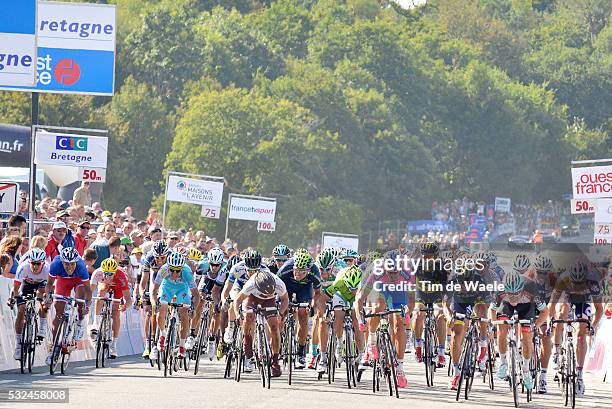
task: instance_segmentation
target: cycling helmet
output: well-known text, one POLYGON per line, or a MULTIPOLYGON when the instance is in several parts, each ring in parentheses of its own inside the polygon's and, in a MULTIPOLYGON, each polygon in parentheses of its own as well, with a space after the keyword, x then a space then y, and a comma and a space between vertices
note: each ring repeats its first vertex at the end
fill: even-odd
POLYGON ((439 252, 439 247, 437 243, 435 242, 426 242, 421 245, 420 250, 421 254, 424 255, 432 255, 437 256, 439 252))
POLYGON ((250 250, 244 255, 244 259, 246 267, 251 269, 255 269, 260 267, 261 266, 262 258, 261 254, 257 251, 255 250, 250 250))
POLYGON ((255 276, 254 280, 255 282, 255 287, 261 294, 265 295, 270 296, 274 293, 276 286, 276 281, 274 277, 271 273, 267 272, 258 272, 255 276))
POLYGON ((329 249, 325 249, 320 253, 319 254, 316 259, 316 263, 319 268, 326 269, 330 268, 334 265, 336 260, 333 254, 329 249))
POLYGON ((209 250, 207 256, 208 254, 208 260, 210 264, 214 264, 219 265, 217 264, 222 264, 224 259, 224 255, 223 251, 219 248, 214 248, 210 250, 209 250))
POLYGON ((154 242, 153 246, 152 247, 153 255, 157 257, 163 256, 169 254, 170 250, 167 245, 164 241, 159 240, 159 241, 154 242))
POLYGON ((489 251, 485 254, 487 255, 487 259, 489 263, 490 264, 496 264, 497 262, 497 258, 496 254, 492 251, 489 251))
POLYGON ((271 255, 275 258, 288 258, 289 256, 289 248, 284 244, 278 244, 273 250, 271 255))
POLYGON ((233 255, 235 256, 230 257, 227 263, 227 267, 228 271, 231 270, 231 269, 233 266, 241 261, 241 259, 239 255, 233 255))
POLYGON ((201 261, 203 257, 202 252, 198 249, 194 247, 193 247, 189 249, 188 259, 196 261, 201 261))
POLYGON ((357 259, 357 264, 360 265, 364 264, 367 260, 367 255, 364 253, 360 253, 357 259))
POLYGON ((452 258, 452 252, 450 251, 443 251, 442 253, 441 251, 439 257, 443 260, 453 259, 452 258))
POLYGON ((514 262, 514 269, 518 271, 520 273, 522 273, 528 270, 530 266, 530 261, 528 257, 524 254, 518 254, 515 259, 514 262))
POLYGON ((307 252, 299 252, 294 258, 294 267, 298 269, 309 269, 311 268, 313 264, 313 260, 311 255, 307 252))
POLYGON ((29 257, 30 261, 35 262, 44 262, 46 259, 46 254, 44 250, 36 247, 32 248, 29 252, 29 257))
POLYGON ((524 288, 525 282, 524 278, 520 272, 515 269, 505 274, 504 281, 504 288, 506 292, 511 293, 517 293, 521 292, 524 288))
POLYGON ((372 250, 374 251, 369 252, 367 256, 367 262, 373 262, 374 260, 381 259, 383 256, 381 252, 377 250, 372 250))
POLYGON ((66 247, 61 251, 60 256, 61 261, 67 263, 76 263, 79 258, 79 255, 77 251, 72 247, 66 247))
POLYGON ((345 282, 349 289, 354 289, 358 288, 360 284, 363 277, 363 271, 359 267, 355 266, 347 267, 344 277, 345 282))
POLYGON ((110 272, 114 273, 116 272, 118 268, 118 264, 114 258, 110 257, 103 260, 100 267, 105 272, 110 272))
POLYGON ((356 250, 348 249, 344 249, 343 253, 342 254, 342 258, 352 258, 357 259, 359 256, 358 252, 354 251, 356 250))
POLYGON ((572 265, 569 271, 571 280, 576 283, 578 282, 582 282, 585 280, 587 271, 587 265, 582 262, 579 261, 572 265))
POLYGON ((487 253, 483 252, 479 252, 475 254, 472 257, 474 261, 481 261, 486 263, 490 262, 488 260, 487 253))
POLYGON ((185 263, 186 259, 185 255, 179 252, 173 251, 168 257, 167 261, 168 265, 172 268, 178 268, 182 267, 185 263))
POLYGON ((534 266, 536 270, 537 273, 545 273, 551 271, 553 268, 552 262, 550 258, 546 256, 542 255, 538 255, 538 256, 534 262, 534 266))

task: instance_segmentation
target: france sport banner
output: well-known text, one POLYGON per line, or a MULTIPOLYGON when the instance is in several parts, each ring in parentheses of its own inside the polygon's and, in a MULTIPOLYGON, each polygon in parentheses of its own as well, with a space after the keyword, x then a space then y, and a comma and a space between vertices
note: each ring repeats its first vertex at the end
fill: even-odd
POLYGON ((35 87, 3 87, 1 89, 43 92, 100 95, 112 95, 114 91, 116 29, 115 5, 48 2, 40 1, 38 11, 38 45, 36 65, 37 73, 35 87))
POLYGON ((36 71, 36 11, 37 7, 36 0, 0 0, 0 9, 2 13, 0 17, 0 86, 31 86, 35 85, 36 71))

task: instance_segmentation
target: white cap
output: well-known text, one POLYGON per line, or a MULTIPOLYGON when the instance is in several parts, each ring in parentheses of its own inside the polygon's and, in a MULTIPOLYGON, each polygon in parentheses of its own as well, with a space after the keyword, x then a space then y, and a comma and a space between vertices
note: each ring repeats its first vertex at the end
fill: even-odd
POLYGON ((61 221, 56 221, 53 225, 52 229, 60 229, 62 228, 67 229, 67 227, 65 223, 61 221))

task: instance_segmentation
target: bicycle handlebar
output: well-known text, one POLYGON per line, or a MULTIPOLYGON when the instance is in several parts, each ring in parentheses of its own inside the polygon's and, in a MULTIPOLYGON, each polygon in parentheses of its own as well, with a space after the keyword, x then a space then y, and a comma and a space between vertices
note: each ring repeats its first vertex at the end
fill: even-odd
POLYGON ((390 310, 386 310, 381 312, 371 313, 363 315, 364 318, 376 317, 380 317, 398 313, 401 313, 405 312, 401 309, 392 309, 390 310))
POLYGON ((86 300, 63 296, 61 295, 53 294, 53 299, 63 301, 70 302, 72 303, 73 302, 85 304, 88 302, 86 300))
POLYGON ((530 324, 533 322, 530 320, 524 320, 509 319, 505 320, 495 320, 491 321, 491 323, 496 325, 503 324, 511 325, 516 324, 530 324))
POLYGON ((92 299, 98 300, 102 300, 109 301, 117 303, 122 303, 123 301, 123 299, 119 299, 106 297, 99 297, 95 296, 97 297, 92 297, 92 299))

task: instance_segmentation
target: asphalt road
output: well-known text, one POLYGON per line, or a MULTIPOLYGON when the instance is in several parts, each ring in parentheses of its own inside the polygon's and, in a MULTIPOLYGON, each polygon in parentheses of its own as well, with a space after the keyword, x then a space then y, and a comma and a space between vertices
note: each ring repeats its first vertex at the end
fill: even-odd
MULTIPOLYGON (((288 386, 285 374, 280 378, 273 379, 271 390, 264 390, 261 386, 257 373, 245 374, 240 383, 230 380, 223 379, 223 362, 205 362, 197 377, 185 371, 164 379, 163 373, 150 367, 148 363, 135 356, 124 357, 112 362, 112 367, 96 370, 94 362, 84 362, 72 365, 65 376, 50 376, 45 368, 36 368, 33 375, 22 375, 16 371, 0 373, 0 391, 15 388, 70 388, 70 400, 69 404, 32 404, 28 403, 0 402, 0 408, 137 408, 289 408, 370 408, 374 407, 395 408, 468 408, 481 405, 491 408, 513 407, 512 395, 507 384, 498 383, 495 391, 491 391, 478 379, 468 402, 455 402, 454 392, 447 389, 446 370, 437 373, 434 388, 426 388, 423 367, 415 363, 411 356, 407 355, 406 362, 409 384, 408 388, 400 391, 400 399, 388 396, 383 390, 375 395, 371 390, 371 373, 367 373, 357 389, 348 390, 341 369, 335 384, 329 385, 326 380, 317 381, 312 370, 298 371, 292 386, 288 386)), ((577 407, 596 408, 612 408, 612 383, 602 383, 601 375, 597 379, 588 373, 585 377, 587 388, 587 396, 578 400, 577 407)), ((528 404, 524 395, 520 399, 522 408, 554 409, 563 407, 560 393, 556 385, 551 385, 553 375, 549 375, 549 395, 534 395, 534 400, 528 404)))

